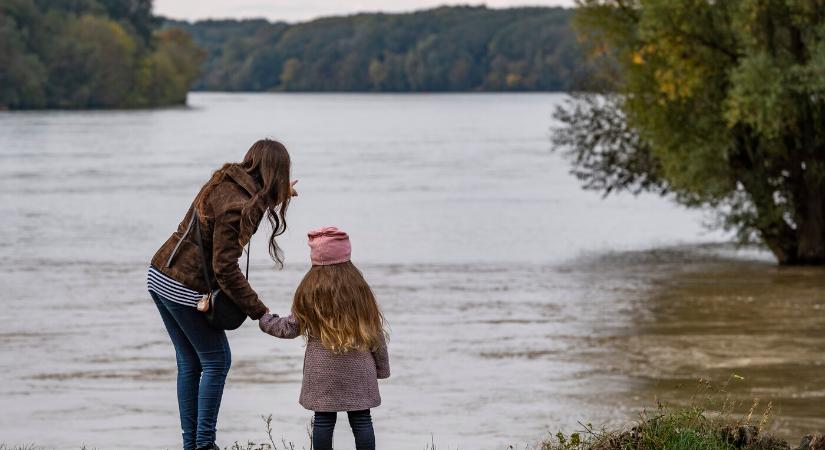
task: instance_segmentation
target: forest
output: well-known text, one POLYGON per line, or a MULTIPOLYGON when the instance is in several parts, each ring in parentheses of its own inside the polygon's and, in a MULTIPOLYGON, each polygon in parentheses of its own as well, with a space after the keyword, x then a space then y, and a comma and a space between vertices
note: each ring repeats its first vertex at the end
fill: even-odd
POLYGON ((184 104, 189 89, 220 91, 359 91, 418 92, 465 91, 564 91, 577 87, 588 71, 571 24, 572 9, 531 7, 504 9, 465 6, 444 7, 401 14, 368 13, 319 19, 295 24, 258 19, 240 20, 208 20, 191 23, 154 16, 151 0, 3 0, 0 4, 0 109, 79 108, 134 108, 184 104))
POLYGON ((574 31, 570 25, 573 9, 528 7, 496 10, 483 7, 446 7, 401 14, 370 13, 324 18, 298 24, 272 23, 262 19, 242 20, 208 20, 191 23, 166 19, 164 27, 188 30, 196 43, 207 52, 203 75, 194 85, 196 90, 237 91, 385 91, 389 92, 466 91, 555 91, 572 89, 586 72, 574 31))
POLYGON ((205 53, 193 43, 190 35, 179 29, 159 27, 163 22, 152 14, 152 0, 3 0, 0 4, 0 109, 73 108, 135 108, 185 103, 188 90, 199 75, 205 53))

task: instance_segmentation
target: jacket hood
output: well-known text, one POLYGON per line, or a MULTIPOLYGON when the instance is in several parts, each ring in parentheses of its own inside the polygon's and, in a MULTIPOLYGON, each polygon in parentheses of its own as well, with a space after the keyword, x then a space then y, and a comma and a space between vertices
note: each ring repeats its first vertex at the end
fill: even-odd
POLYGON ((236 164, 231 166, 227 169, 226 174, 234 180, 239 185, 245 189, 249 194, 253 196, 260 191, 261 187, 255 179, 244 170, 241 166, 236 164))

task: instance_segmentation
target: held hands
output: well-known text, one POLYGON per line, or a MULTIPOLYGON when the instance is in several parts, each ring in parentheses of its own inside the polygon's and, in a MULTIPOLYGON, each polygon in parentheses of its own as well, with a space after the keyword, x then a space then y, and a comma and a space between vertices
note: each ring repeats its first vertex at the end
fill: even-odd
POLYGON ((265 312, 262 316, 257 319, 259 322, 265 318, 263 317, 265 317, 270 314, 270 308, 265 306, 265 312))
MULTIPOLYGON (((209 311, 210 307, 210 296, 208 295, 203 295, 201 299, 201 300, 198 301, 197 306, 197 310, 201 312, 205 312, 209 311)), ((270 310, 267 306, 265 314, 270 314, 270 310)))

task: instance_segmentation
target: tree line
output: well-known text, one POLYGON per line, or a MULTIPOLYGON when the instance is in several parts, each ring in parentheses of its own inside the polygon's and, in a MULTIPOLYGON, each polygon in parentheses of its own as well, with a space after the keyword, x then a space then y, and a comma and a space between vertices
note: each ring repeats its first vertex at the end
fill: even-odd
POLYGON ((31 108, 81 108, 144 107, 185 103, 187 92, 200 74, 200 66, 206 54, 193 43, 189 34, 179 29, 160 27, 161 21, 152 15, 152 0, 3 0, 0 4, 0 108, 22 109, 31 108))
POLYGON ((195 89, 204 90, 237 91, 549 91, 569 90, 585 69, 570 21, 573 10, 560 8, 532 8, 493 9, 466 6, 438 8, 403 14, 364 14, 324 18, 298 24, 272 23, 265 20, 209 20, 192 23, 167 20, 164 26, 185 29, 207 53, 203 76, 195 83, 195 89))

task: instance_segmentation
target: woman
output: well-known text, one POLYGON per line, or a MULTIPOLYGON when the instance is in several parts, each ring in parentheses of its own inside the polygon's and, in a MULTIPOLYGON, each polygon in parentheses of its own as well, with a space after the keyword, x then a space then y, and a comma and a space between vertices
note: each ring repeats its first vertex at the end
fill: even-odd
POLYGON ((228 163, 218 170, 201 189, 175 232, 160 248, 152 259, 147 278, 148 288, 175 348, 178 372, 177 391, 184 450, 219 449, 215 443, 217 418, 225 381, 231 362, 230 348, 224 331, 211 327, 196 306, 203 295, 209 292, 209 286, 218 286, 251 318, 257 320, 268 310, 246 279, 237 262, 265 214, 273 228, 269 240, 269 254, 278 265, 282 267, 283 257, 275 238, 286 230, 285 216, 291 197, 297 195, 290 180, 290 157, 285 147, 277 141, 265 139, 253 144, 241 163, 228 163), (198 228, 201 234, 210 281, 205 280, 196 235, 198 228), (196 210, 199 228, 192 227, 196 210))

